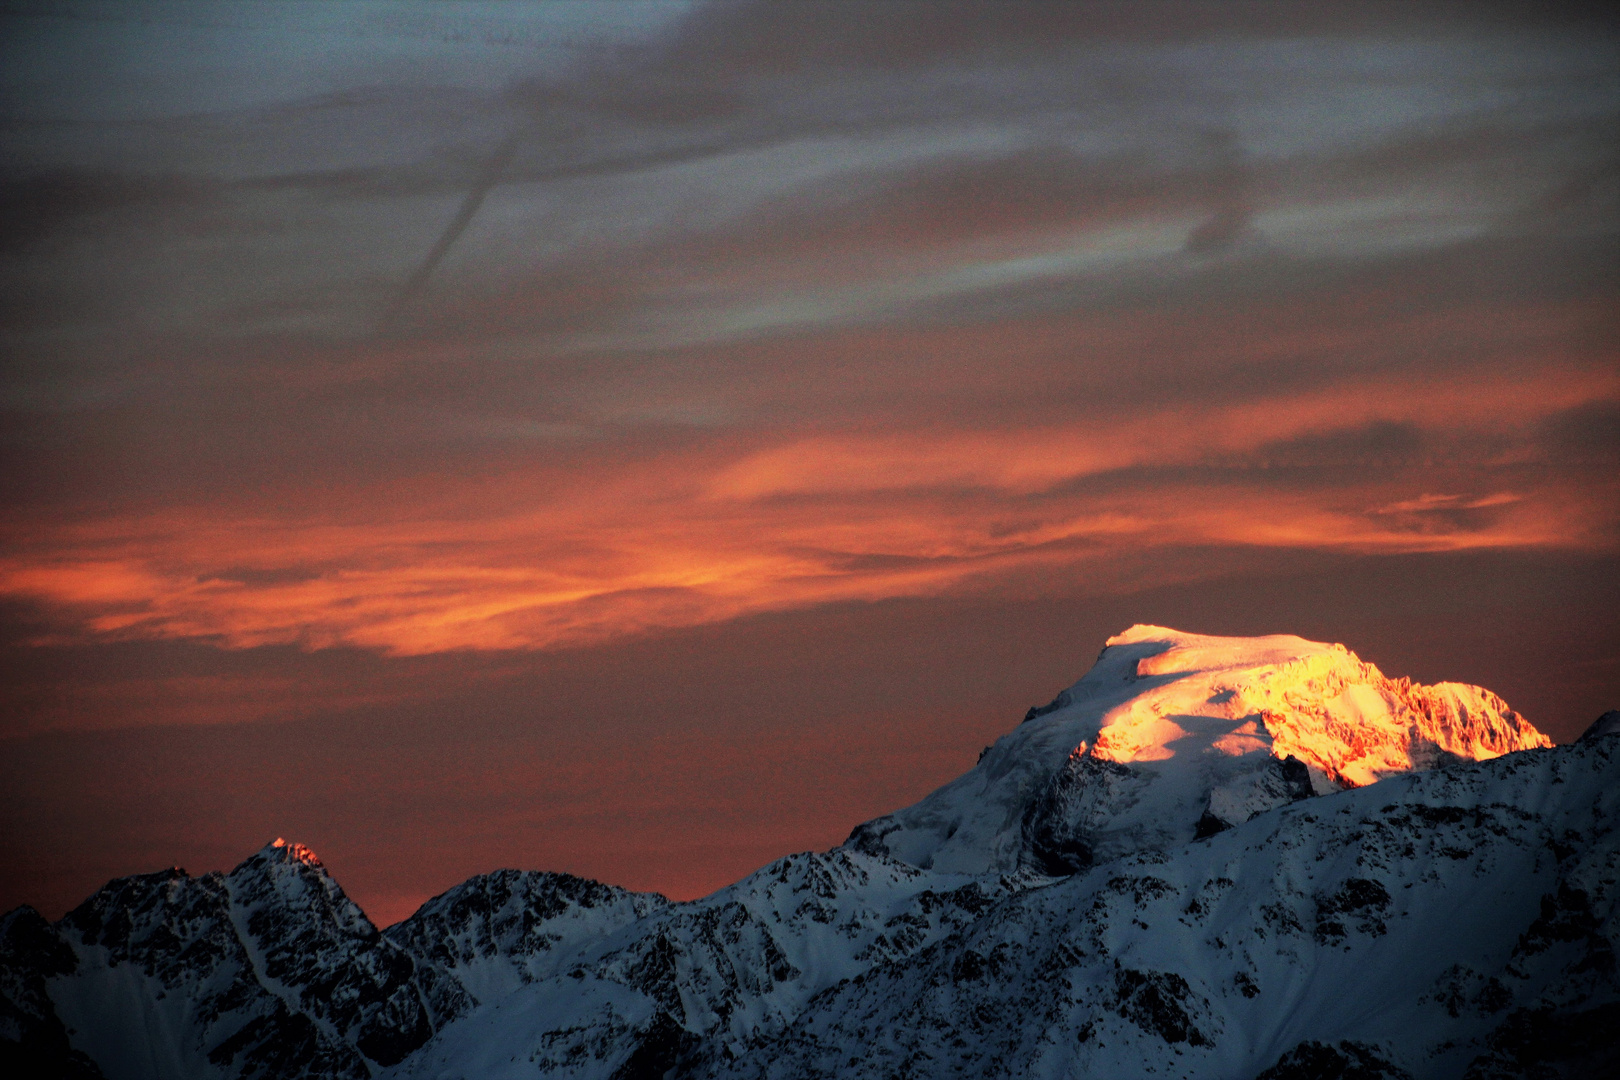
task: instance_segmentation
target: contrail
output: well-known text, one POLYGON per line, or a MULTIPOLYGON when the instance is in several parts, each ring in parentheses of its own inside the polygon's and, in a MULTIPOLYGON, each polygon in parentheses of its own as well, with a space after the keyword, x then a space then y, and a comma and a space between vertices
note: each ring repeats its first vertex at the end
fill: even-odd
MULTIPOLYGON (((490 191, 501 181, 518 145, 535 128, 527 126, 515 130, 499 143, 484 163, 458 210, 421 263, 401 287, 377 324, 376 333, 381 336, 398 326, 406 307, 419 297, 438 265, 475 216, 490 191)), ((623 170, 681 163, 702 158, 734 143, 733 139, 712 137, 705 141, 633 155, 558 166, 525 173, 522 178, 527 181, 556 180, 596 174, 608 168, 623 170)), ((843 129, 828 124, 828 130, 843 129)))
POLYGON ((488 194, 499 181, 525 132, 521 129, 510 134, 498 145, 484 164, 458 210, 420 264, 399 290, 378 324, 377 334, 384 334, 397 325, 407 306, 418 298, 437 266, 473 219, 488 194))

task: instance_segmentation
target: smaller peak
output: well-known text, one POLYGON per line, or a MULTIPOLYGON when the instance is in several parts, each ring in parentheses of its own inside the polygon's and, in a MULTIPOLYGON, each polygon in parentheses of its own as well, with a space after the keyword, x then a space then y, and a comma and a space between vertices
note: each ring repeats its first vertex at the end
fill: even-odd
POLYGON ((274 862, 285 864, 298 863, 314 867, 321 867, 322 863, 313 850, 301 843, 288 841, 278 836, 263 848, 258 854, 274 862))
POLYGON ((1580 737, 1578 741, 1584 742, 1611 735, 1620 734, 1620 710, 1609 710, 1600 716, 1580 737))

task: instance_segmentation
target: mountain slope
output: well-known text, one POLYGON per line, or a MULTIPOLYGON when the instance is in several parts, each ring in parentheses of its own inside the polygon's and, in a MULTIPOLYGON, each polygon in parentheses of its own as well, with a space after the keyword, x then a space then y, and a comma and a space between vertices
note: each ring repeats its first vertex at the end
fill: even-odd
POLYGON ((857 828, 842 850, 787 859, 705 899, 670 908, 584 954, 567 978, 534 987, 488 1014, 456 1024, 398 1070, 400 1076, 523 1075, 537 1064, 572 1077, 614 1077, 742 1055, 808 1014, 839 981, 892 965, 987 917, 1008 897, 1124 852, 1171 851, 1199 834, 1240 824, 1261 810, 1383 775, 1549 744, 1544 737, 1487 690, 1450 684, 1429 688, 1389 679, 1342 648, 1290 638, 1221 639, 1138 626, 1111 641, 1091 673, 989 750, 971 773, 905 810, 857 828))
POLYGON ((784 1032, 753 1047, 737 1061, 709 1063, 692 1075, 780 1080, 856 1075, 1252 1077, 1313 1059, 1372 1062, 1392 1076, 1455 1077, 1519 1076, 1533 1058, 1555 1075, 1612 1075, 1620 1068, 1617 889, 1620 872, 1620 738, 1610 737, 1397 779, 1268 812, 1235 829, 1172 852, 1137 854, 1008 899, 987 916, 905 961, 874 969, 822 997, 784 1032))
POLYGON ((944 875, 852 849, 786 859, 707 899, 673 907, 622 931, 565 977, 544 981, 455 1023, 388 1075, 419 1077, 662 1076, 787 1080, 843 1076, 1237 1076, 1317 1076, 1360 1065, 1365 1076, 1474 1077, 1523 1074, 1524 1061, 1557 1062, 1596 1076, 1611 1062, 1601 1038, 1620 1018, 1614 903, 1620 856, 1614 826, 1620 806, 1620 739, 1611 737, 1415 774, 1275 809, 1197 843, 1126 857, 1067 878, 944 875), (805 923, 793 901, 819 915, 805 923))
POLYGON ((77 967, 77 957, 36 910, 21 906, 0 919, 0 1075, 53 1077, 65 1080, 101 1080, 102 1074, 88 1055, 72 1048, 68 1032, 57 1015, 46 982, 52 977, 73 974, 77 967))

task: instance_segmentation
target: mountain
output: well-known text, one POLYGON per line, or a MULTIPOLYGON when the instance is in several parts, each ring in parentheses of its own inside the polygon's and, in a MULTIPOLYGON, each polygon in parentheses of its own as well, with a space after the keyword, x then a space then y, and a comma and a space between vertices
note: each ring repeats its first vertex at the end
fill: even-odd
POLYGON ((1579 743, 1557 748, 1493 694, 1475 687, 1391 680, 1343 648, 1290 637, 1212 638, 1141 625, 1109 640, 1092 671, 987 749, 974 769, 912 806, 858 826, 839 849, 789 856, 708 897, 681 904, 559 874, 505 870, 471 879, 379 933, 304 847, 274 842, 227 875, 168 872, 115 880, 55 925, 25 907, 0 921, 0 1064, 18 1075, 137 1077, 681 1077, 980 1076, 1465 1077, 1599 1075, 1620 1067, 1611 1033, 1620 1029, 1614 897, 1620 866, 1620 714, 1606 714, 1579 743))
POLYGON ((1489 690, 1449 682, 1430 687, 1388 678, 1344 648, 1286 636, 1220 639, 1140 624, 1109 640, 1090 672, 985 752, 975 769, 911 807, 857 827, 848 844, 923 867, 975 872, 1033 866, 1061 875, 1132 852, 1173 847, 1289 802, 1452 761, 1484 759, 1551 743, 1489 690))

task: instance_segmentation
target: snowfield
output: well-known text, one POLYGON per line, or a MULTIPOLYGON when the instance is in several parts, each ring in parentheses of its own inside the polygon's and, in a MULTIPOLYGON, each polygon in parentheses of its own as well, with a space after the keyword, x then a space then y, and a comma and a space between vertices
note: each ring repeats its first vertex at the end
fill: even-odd
POLYGON ((1620 975, 1616 974, 1620 714, 1606 714, 1579 743, 1557 748, 1496 696, 1477 687, 1392 680, 1342 647, 1288 637, 1216 638, 1139 625, 1110 640, 1090 673, 1003 736, 968 773, 912 806, 861 825, 834 851, 791 855, 708 897, 681 904, 555 873, 500 871, 461 884, 379 933, 304 847, 276 841, 226 875, 171 871, 117 880, 54 925, 23 907, 0 921, 0 1060, 56 1076, 156 1077, 643 1078, 977 1077, 1466 1078, 1620 1075, 1620 975))

